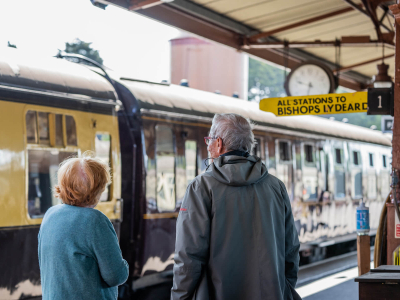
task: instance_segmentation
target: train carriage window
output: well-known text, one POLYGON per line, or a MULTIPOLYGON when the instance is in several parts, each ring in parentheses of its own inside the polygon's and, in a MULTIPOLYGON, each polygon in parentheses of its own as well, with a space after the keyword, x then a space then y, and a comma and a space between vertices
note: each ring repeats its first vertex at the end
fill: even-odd
POLYGON ((64 117, 60 114, 56 114, 55 117, 55 145, 58 146, 63 146, 63 122, 62 117, 64 117))
MULTIPOLYGON (((110 165, 111 157, 111 138, 110 134, 106 133, 96 133, 95 138, 95 150, 96 156, 109 165, 110 165)), ((112 200, 111 199, 110 194, 110 185, 107 185, 105 191, 101 194, 100 199, 101 202, 108 201, 112 200)))
POLYGON ((305 161, 308 163, 313 163, 314 161, 314 155, 313 146, 311 145, 304 145, 305 157, 305 161))
POLYGON ((382 164, 385 169, 387 166, 386 159, 386 155, 382 155, 382 164))
POLYGON ((36 111, 28 111, 26 114, 26 128, 27 142, 30 143, 37 143, 37 116, 36 111))
POLYGON ((71 116, 66 115, 65 118, 66 127, 67 141, 67 145, 73 146, 77 146, 77 141, 76 124, 74 118, 71 116))
POLYGON ((42 112, 38 112, 38 116, 39 134, 39 143, 42 144, 50 144, 49 131, 49 113, 42 112))
POLYGON ((370 167, 373 167, 374 166, 374 162, 373 155, 372 153, 369 153, 369 163, 370 167))
POLYGON ((360 152, 356 151, 353 151, 353 163, 355 166, 359 166, 360 164, 360 152))
POLYGON ((197 147, 197 142, 188 140, 189 141, 185 141, 185 152, 186 170, 186 174, 187 186, 196 176, 196 167, 197 147))
POLYGON ((335 149, 336 164, 342 164, 342 149, 335 149))
POLYGON ((175 159, 174 142, 173 133, 170 127, 160 125, 156 125, 156 157, 157 179, 157 204, 159 211, 174 211, 176 203, 175 194, 175 159))
POLYGON ((282 141, 280 142, 279 143, 279 150, 280 160, 283 161, 290 161, 291 159, 289 144, 290 143, 282 141))
POLYGON ((28 150, 28 213, 31 218, 42 218, 47 209, 54 205, 61 203, 59 199, 54 197, 53 192, 52 192, 57 182, 57 178, 56 178, 58 169, 61 162, 69 157, 78 155, 74 152, 64 152, 56 150, 28 150))

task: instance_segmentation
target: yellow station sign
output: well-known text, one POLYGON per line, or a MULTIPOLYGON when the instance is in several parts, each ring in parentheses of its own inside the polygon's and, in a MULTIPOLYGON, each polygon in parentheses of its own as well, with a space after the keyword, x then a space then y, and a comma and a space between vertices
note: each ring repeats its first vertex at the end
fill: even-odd
POLYGON ((333 114, 344 113, 352 113, 367 112, 368 106, 368 92, 356 92, 354 93, 331 94, 304 96, 295 96, 276 98, 266 98, 261 100, 259 106, 261 110, 273 113, 277 116, 288 116, 311 115, 333 114))

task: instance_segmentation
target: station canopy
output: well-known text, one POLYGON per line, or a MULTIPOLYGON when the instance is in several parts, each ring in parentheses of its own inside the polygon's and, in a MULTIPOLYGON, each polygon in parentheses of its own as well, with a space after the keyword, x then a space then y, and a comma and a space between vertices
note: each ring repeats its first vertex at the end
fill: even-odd
POLYGON ((356 90, 365 89, 377 73, 377 64, 381 63, 383 57, 385 63, 389 65, 389 75, 394 77, 394 18, 388 6, 396 1, 368 0, 221 0, 163 0, 91 0, 97 6, 112 4, 208 39, 242 51, 256 57, 290 68, 294 67, 303 61, 316 60, 324 63, 339 75, 339 85, 356 90))

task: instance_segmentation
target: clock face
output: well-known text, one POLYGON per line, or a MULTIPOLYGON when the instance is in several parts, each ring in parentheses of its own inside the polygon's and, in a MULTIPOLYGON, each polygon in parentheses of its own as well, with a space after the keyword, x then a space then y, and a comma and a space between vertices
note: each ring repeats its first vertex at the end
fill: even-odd
POLYGON ((327 94, 332 92, 333 82, 333 78, 325 69, 318 65, 311 63, 307 63, 301 65, 292 71, 288 80, 286 87, 288 94, 292 96, 301 96, 310 95, 327 94))

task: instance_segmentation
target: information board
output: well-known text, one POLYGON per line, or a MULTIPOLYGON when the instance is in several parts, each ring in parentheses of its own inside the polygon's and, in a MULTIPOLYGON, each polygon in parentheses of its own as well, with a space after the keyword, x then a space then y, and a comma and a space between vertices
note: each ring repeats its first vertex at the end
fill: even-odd
POLYGON ((259 106, 261 110, 273 113, 277 116, 288 116, 313 115, 334 114, 367 112, 368 108, 368 92, 356 92, 354 93, 330 94, 320 95, 283 97, 273 98, 266 98, 261 100, 259 106))

